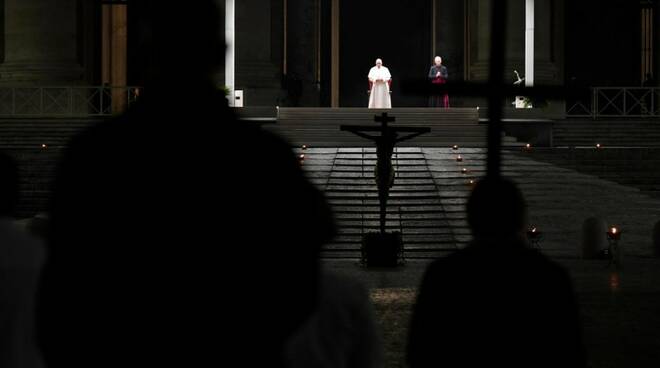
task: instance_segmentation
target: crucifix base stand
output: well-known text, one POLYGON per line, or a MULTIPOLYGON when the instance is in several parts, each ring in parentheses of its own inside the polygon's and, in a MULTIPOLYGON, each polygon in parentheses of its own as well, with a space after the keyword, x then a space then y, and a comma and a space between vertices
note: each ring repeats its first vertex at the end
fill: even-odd
POLYGON ((400 266, 404 261, 403 242, 400 232, 385 233, 377 232, 365 234, 362 239, 362 261, 364 266, 369 267, 379 267, 388 268, 400 266))

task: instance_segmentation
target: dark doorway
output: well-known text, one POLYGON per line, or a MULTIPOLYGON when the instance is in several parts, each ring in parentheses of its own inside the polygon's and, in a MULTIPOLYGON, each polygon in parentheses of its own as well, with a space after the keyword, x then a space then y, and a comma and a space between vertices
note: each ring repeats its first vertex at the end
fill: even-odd
POLYGON ((424 97, 401 95, 401 81, 424 79, 432 62, 431 47, 432 15, 432 0, 365 0, 363 1, 342 1, 340 12, 340 106, 345 107, 366 107, 368 103, 368 89, 367 74, 377 58, 381 58, 393 76, 392 95, 392 107, 424 107, 428 103, 424 97))

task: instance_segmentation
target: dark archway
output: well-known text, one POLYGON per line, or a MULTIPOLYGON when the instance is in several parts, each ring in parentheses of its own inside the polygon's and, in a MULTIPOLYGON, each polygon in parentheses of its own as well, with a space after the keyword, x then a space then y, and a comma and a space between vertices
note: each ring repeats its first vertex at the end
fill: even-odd
POLYGON ((365 1, 342 1, 340 20, 340 106, 345 107, 366 107, 368 102, 367 91, 368 87, 367 76, 376 58, 381 57, 393 76, 393 107, 413 107, 426 106, 426 99, 419 96, 406 96, 401 94, 401 82, 405 80, 424 79, 431 62, 432 0, 367 0, 365 1))

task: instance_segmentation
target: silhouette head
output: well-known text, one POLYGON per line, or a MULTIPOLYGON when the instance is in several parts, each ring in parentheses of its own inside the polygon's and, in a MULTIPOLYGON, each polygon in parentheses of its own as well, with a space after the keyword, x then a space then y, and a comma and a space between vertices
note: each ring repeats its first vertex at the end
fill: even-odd
POLYGON ((380 68, 382 65, 383 64, 382 59, 378 58, 379 59, 376 59, 375 65, 380 68))
POLYGON ((0 217, 8 217, 13 215, 17 202, 19 190, 18 187, 18 167, 15 161, 7 154, 0 152, 0 217))
POLYGON ((440 66, 442 65, 442 58, 440 56, 436 56, 434 60, 435 65, 439 67, 440 66))
POLYGON ((503 178, 492 178, 488 177, 479 181, 474 188, 467 203, 467 215, 469 224, 475 239, 510 239, 523 232, 526 221, 526 205, 522 193, 513 181, 503 178))

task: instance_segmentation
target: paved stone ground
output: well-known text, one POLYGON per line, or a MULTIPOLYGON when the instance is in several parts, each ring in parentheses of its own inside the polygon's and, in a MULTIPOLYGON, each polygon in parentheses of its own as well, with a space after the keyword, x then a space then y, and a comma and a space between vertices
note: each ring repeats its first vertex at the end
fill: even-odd
MULTIPOLYGON (((623 237, 620 244, 624 252, 631 255, 646 256, 652 254, 651 237, 653 226, 660 218, 660 200, 643 193, 638 189, 625 186, 590 175, 535 160, 521 150, 503 152, 503 174, 517 181, 528 203, 530 220, 543 234, 542 251, 555 257, 574 258, 579 256, 582 225, 588 217, 599 217, 623 230, 623 237)), ((485 174, 486 151, 481 148, 405 148, 398 148, 394 162, 398 171, 388 211, 388 228, 399 230, 404 234, 409 257, 432 258, 467 244, 470 240, 464 209, 471 188, 469 180, 476 180, 485 174), (456 162, 459 154, 463 161, 456 162)), ((305 151, 306 159, 303 166, 308 176, 328 197, 336 212, 340 228, 340 236, 326 248, 325 257, 354 258, 359 256, 359 242, 363 232, 377 227, 377 209, 376 190, 373 180, 374 148, 312 148, 305 151)))
MULTIPOLYGON (((528 203, 529 209, 530 223, 538 227, 544 234, 542 249, 547 254, 560 257, 577 257, 579 253, 582 225, 587 218, 594 216, 604 219, 608 224, 615 225, 624 230, 625 234, 620 244, 628 254, 647 256, 651 254, 652 230, 655 223, 660 220, 660 201, 647 195, 636 189, 550 164, 533 160, 521 150, 516 152, 504 152, 502 156, 503 174, 515 180, 519 185, 528 203)), ((461 148, 457 151, 441 148, 424 148, 429 168, 435 178, 441 197, 445 199, 445 209, 454 220, 454 228, 464 232, 466 226, 464 205, 470 189, 466 184, 469 179, 476 179, 484 175, 486 154, 484 149, 473 149, 461 148), (468 173, 461 178, 457 172, 464 167, 468 169, 468 173), (456 158, 459 153, 464 160, 460 163, 456 163, 456 158)))
MULTIPOLYGON (((516 180, 528 202, 530 223, 538 227, 544 235, 540 250, 563 265, 572 277, 580 305, 583 329, 591 367, 598 368, 621 367, 660 367, 660 259, 651 259, 652 227, 660 218, 660 201, 633 188, 533 159, 530 153, 520 150, 503 152, 503 174, 516 180), (607 267, 607 261, 584 261, 579 259, 583 220, 593 216, 604 219, 608 223, 624 230, 620 245, 625 254, 624 269, 617 273, 607 267)), ((425 218, 442 215, 442 225, 460 248, 471 240, 463 209, 471 188, 470 181, 484 176, 486 150, 477 148, 402 148, 400 178, 414 172, 417 177, 433 178, 418 184, 427 187, 433 184, 437 195, 432 197, 436 210, 418 212, 425 218), (456 161, 460 153, 462 161, 456 161)), ((430 259, 409 259, 405 266, 394 270, 363 270, 357 262, 358 241, 346 259, 323 259, 327 268, 359 279, 369 287, 385 342, 387 367, 404 367, 403 359, 409 318, 419 282, 430 259)), ((333 196, 338 188, 331 186, 333 178, 344 178, 344 196, 349 197, 359 183, 366 186, 372 169, 361 170, 357 164, 372 164, 371 152, 356 148, 361 155, 353 157, 356 152, 342 152, 337 149, 307 150, 310 160, 305 163, 307 173, 320 188, 333 196), (363 172, 352 181, 346 173, 352 171, 363 172), (364 160, 359 163, 340 160, 364 160)), ((363 202, 364 209, 375 204, 363 202)))
MULTIPOLYGON (((568 270, 573 280, 580 306, 585 341, 591 368, 628 367, 660 367, 660 259, 626 257, 622 271, 615 273, 613 269, 607 267, 607 261, 585 261, 574 259, 555 259, 568 270)), ((404 353, 411 308, 414 302, 417 288, 426 267, 430 261, 408 261, 406 265, 394 270, 364 270, 356 261, 338 260, 325 260, 324 264, 327 269, 357 278, 369 287, 379 323, 383 334, 386 353, 386 367, 404 367, 404 353)))

